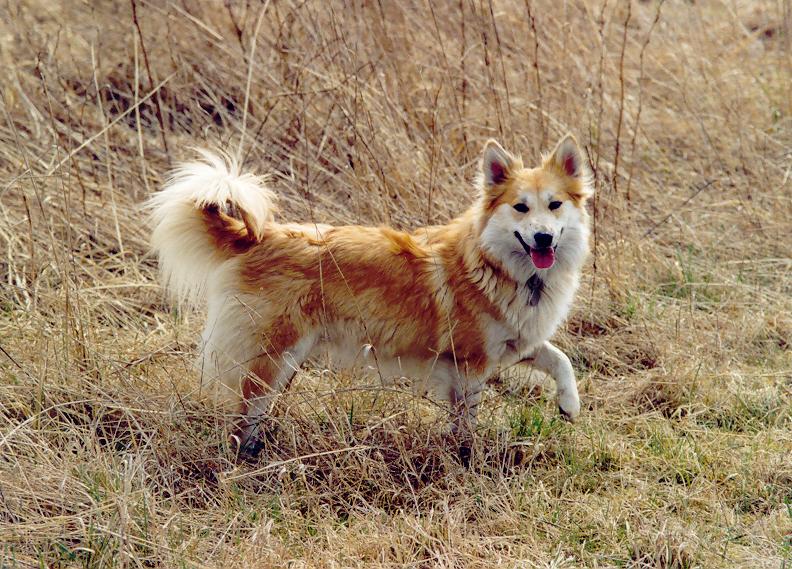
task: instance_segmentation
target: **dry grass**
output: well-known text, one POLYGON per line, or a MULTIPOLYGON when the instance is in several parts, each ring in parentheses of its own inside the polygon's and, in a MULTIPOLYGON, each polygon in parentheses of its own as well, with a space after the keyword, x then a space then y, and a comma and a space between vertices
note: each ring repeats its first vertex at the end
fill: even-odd
POLYGON ((783 567, 792 563, 792 259, 792 6, 789 0, 676 2, 572 1, 422 3, 266 2, 49 2, 30 0, 0 6, 0 104, 0 278, 0 564, 4 567, 492 567, 783 567), (573 427, 558 421, 548 383, 519 369, 493 383, 480 431, 467 466, 442 436, 443 411, 427 402, 318 369, 306 370, 280 403, 260 462, 238 463, 228 448, 222 420, 202 403, 190 365, 201 315, 176 314, 160 292, 138 203, 161 183, 170 163, 191 156, 189 146, 218 145, 240 151, 251 168, 270 173, 287 218, 319 221, 411 224, 443 221, 467 205, 479 148, 492 135, 531 160, 567 129, 577 132, 597 173, 595 253, 570 322, 556 337, 577 366, 584 405, 581 421, 573 427))

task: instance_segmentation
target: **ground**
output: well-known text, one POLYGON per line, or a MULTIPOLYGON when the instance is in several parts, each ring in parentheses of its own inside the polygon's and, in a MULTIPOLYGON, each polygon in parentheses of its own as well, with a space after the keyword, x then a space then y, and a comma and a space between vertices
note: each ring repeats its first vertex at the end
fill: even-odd
POLYGON ((0 564, 4 567, 489 567, 782 568, 792 564, 792 8, 789 1, 516 1, 440 3, 396 2, 51 2, 25 0, 0 6, 0 173, 0 564), (229 444, 224 421, 202 397, 192 365, 203 314, 177 310, 160 289, 140 203, 166 179, 169 168, 201 146, 226 148, 244 158, 246 167, 269 175, 284 219, 337 223, 386 223, 402 228, 447 220, 470 204, 479 151, 490 136, 532 162, 567 130, 577 135, 596 174, 593 250, 574 309, 554 340, 572 357, 584 406, 579 422, 569 425, 558 418, 550 381, 526 368, 507 369, 490 387, 471 454, 463 457, 443 433, 445 410, 398 387, 384 388, 365 378, 309 366, 279 402, 259 461, 239 461, 229 444))

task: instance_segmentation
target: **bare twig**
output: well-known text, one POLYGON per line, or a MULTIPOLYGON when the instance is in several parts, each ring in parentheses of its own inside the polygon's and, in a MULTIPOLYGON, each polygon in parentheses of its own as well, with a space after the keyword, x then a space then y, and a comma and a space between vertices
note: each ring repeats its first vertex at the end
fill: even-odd
MULTIPOLYGON (((159 89, 165 82, 160 83, 156 90, 154 87, 154 81, 142 32, 137 15, 137 0, 130 0, 131 4, 133 23, 137 31, 149 83, 149 92, 155 95, 154 99, 156 110, 156 115, 160 128, 160 132, 163 148, 168 160, 169 165, 171 159, 167 141, 165 124, 160 101, 159 89)), ((175 76, 175 72, 168 77, 175 76)))

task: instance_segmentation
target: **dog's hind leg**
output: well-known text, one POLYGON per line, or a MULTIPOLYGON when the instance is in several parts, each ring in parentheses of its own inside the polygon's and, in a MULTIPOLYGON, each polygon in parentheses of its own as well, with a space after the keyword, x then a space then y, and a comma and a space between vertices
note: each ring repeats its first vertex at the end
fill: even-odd
POLYGON ((262 420, 270 411, 276 397, 286 389, 302 364, 314 348, 318 335, 314 333, 308 333, 282 351, 276 351, 272 343, 266 353, 259 356, 251 369, 252 376, 245 381, 244 394, 246 406, 245 415, 241 427, 240 437, 243 451, 247 454, 256 454, 260 446, 259 436, 262 420))
POLYGON ((553 377, 556 383, 559 411, 566 420, 574 421, 580 413, 580 402, 573 368, 569 359, 562 351, 549 342, 545 342, 535 352, 532 356, 522 361, 532 365, 536 368, 547 373, 553 377))

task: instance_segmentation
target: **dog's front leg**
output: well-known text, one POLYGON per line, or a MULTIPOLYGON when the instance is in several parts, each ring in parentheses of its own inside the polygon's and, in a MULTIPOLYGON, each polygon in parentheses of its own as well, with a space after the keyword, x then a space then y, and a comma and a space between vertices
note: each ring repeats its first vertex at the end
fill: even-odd
POLYGON ((451 386, 448 397, 453 417, 451 428, 452 433, 463 436, 472 434, 475 428, 477 421, 478 408, 482 398, 482 393, 484 385, 478 381, 468 381, 458 380, 451 386))
POLYGON ((573 368, 569 359, 563 352, 548 341, 546 341, 529 357, 522 361, 532 365, 536 368, 547 373, 553 377, 556 382, 559 410, 564 418, 573 422, 578 417, 580 410, 580 402, 573 368))

